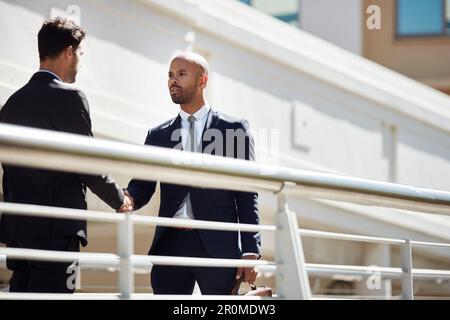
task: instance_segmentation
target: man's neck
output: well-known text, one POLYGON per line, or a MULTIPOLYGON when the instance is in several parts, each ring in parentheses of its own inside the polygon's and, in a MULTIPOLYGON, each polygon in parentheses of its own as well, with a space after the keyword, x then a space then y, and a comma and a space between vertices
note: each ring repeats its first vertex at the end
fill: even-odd
POLYGON ((43 62, 41 62, 39 69, 41 71, 48 71, 58 76, 61 80, 62 81, 66 82, 64 78, 64 75, 60 68, 58 68, 55 64, 43 62))
POLYGON ((192 115, 202 108, 205 104, 205 102, 203 98, 198 101, 190 103, 185 104, 181 104, 180 107, 183 111, 192 115))

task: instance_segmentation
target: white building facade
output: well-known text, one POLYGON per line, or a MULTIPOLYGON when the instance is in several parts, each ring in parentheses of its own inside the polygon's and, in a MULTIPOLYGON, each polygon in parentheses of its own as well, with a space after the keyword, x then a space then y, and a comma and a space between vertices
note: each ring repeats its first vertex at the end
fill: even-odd
MULTIPOLYGON (((286 24, 233 0, 82 0, 76 1, 56 0, 0 0, 0 107, 8 97, 28 80, 38 67, 37 33, 44 19, 62 13, 74 15, 88 31, 81 68, 76 85, 85 92, 90 103, 94 134, 98 137, 142 144, 148 129, 177 114, 179 108, 171 102, 167 87, 167 70, 170 57, 178 50, 192 50, 205 56, 211 68, 207 96, 212 108, 234 116, 248 119, 257 139, 258 161, 297 168, 325 171, 372 179, 446 190, 450 190, 450 97, 303 31, 286 24)), ((426 215, 387 209, 313 200, 291 199, 291 208, 298 213, 301 227, 358 234, 429 241, 450 242, 450 221, 447 217, 426 215)), ((306 262, 388 266, 398 264, 398 249, 387 246, 304 238, 306 262)), ((416 266, 450 268, 450 250, 415 251, 416 266)), ((395 285, 385 281, 381 289, 369 292, 360 279, 336 278, 350 284, 350 291, 362 294, 390 295, 395 285)), ((273 195, 260 194, 262 223, 271 223, 276 204, 273 195)), ((90 237, 100 245, 112 236, 105 226, 91 225, 90 237)), ((432 290, 433 294, 450 294, 450 284, 445 281, 439 284, 421 284, 415 289, 432 290)), ((146 252, 152 235, 142 230, 137 235, 136 251, 146 252)), ((313 289, 319 292, 334 288, 330 279, 312 279, 313 289)), ((273 257, 272 237, 263 233, 263 251, 265 258, 273 257)), ((89 205, 92 209, 109 209, 92 196, 89 205)), ((143 210, 147 214, 156 214, 157 198, 143 210)), ((131 177, 117 177, 119 182, 125 185, 131 177)))

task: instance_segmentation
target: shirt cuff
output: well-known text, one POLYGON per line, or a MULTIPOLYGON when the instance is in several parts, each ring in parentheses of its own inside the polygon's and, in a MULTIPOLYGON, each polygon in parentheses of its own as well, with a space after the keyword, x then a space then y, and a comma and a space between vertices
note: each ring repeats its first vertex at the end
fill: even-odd
POLYGON ((243 253, 242 256, 256 256, 258 259, 260 257, 259 254, 247 252, 245 253, 243 253))

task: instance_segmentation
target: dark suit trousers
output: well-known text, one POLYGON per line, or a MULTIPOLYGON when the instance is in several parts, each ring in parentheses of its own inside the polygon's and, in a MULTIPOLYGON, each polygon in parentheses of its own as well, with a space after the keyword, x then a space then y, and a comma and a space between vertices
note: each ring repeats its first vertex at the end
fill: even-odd
MULTIPOLYGON (((72 263, 60 262, 54 262, 34 260, 23 260, 7 259, 7 267, 14 272, 10 281, 10 292, 25 292, 58 293, 73 293, 75 289, 75 279, 77 270, 77 266, 76 262, 72 263)), ((16 241, 8 243, 7 247, 48 250, 69 251, 79 252, 80 248, 80 239, 76 236, 61 236, 63 237, 38 238, 16 241)))
MULTIPOLYGON (((196 280, 203 295, 229 295, 235 283, 236 268, 210 267, 195 267, 173 266, 154 265, 151 274, 151 281, 153 290, 155 294, 192 294, 196 280)), ((180 256, 210 258, 204 246, 197 230, 186 230, 171 228, 167 228, 159 241, 152 254, 156 255, 171 256, 180 256)))

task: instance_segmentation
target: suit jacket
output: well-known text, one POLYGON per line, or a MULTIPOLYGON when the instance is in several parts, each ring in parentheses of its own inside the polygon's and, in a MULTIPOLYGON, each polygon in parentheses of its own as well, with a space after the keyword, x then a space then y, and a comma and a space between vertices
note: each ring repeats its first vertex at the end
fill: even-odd
MULTIPOLYGON (((50 73, 44 72, 36 72, 28 83, 12 95, 0 111, 0 122, 43 129, 59 131, 89 136, 93 136, 91 129, 88 101, 82 92, 63 83, 50 73)), ((97 176, 28 168, 2 164, 4 172, 3 177, 4 202, 10 202, 83 209, 87 208, 86 197, 86 186, 113 208, 117 209, 122 205, 124 196, 122 191, 109 176, 97 176)), ((39 237, 65 236, 78 234, 87 237, 86 220, 75 220, 20 216, 3 214, 0 223, 0 241, 4 242, 39 237)), ((87 241, 81 241, 85 245, 87 241)))
MULTIPOLYGON (((239 222, 253 224, 259 224, 257 193, 253 193, 213 189, 200 188, 166 183, 160 183, 161 199, 159 211, 159 217, 173 217, 189 191, 195 220, 204 220, 224 222, 239 222)), ((255 161, 254 141, 249 131, 248 122, 244 120, 238 120, 218 112, 211 110, 208 116, 204 132, 203 132, 201 149, 203 153, 211 153, 217 156, 226 156, 255 161), (226 135, 226 129, 239 130, 245 134, 244 152, 239 152, 236 147, 227 154, 226 147, 231 138, 226 135), (217 148, 211 151, 208 133, 220 133, 223 138, 223 149, 217 148)), ((198 230, 207 251, 212 257, 223 258, 239 258, 243 252, 248 252, 260 254, 260 233, 250 233, 244 232, 240 233, 240 244, 239 240, 239 232, 204 230, 198 230)), ((144 144, 148 145, 167 148, 180 147, 180 136, 173 132, 181 127, 181 118, 178 116, 149 131, 144 144)), ((128 186, 128 191, 135 201, 135 211, 148 203, 155 190, 156 182, 133 179, 128 186)), ((153 252, 166 227, 157 226, 149 255, 153 252)))

